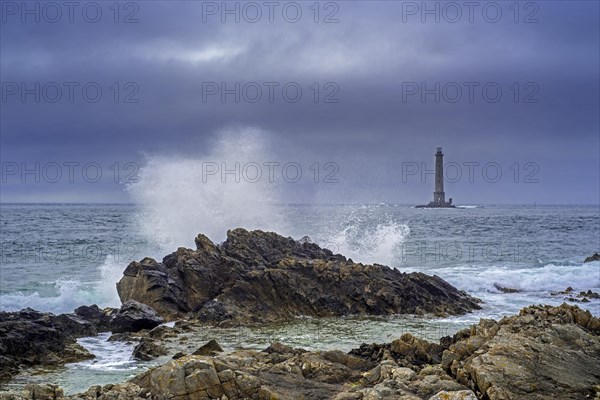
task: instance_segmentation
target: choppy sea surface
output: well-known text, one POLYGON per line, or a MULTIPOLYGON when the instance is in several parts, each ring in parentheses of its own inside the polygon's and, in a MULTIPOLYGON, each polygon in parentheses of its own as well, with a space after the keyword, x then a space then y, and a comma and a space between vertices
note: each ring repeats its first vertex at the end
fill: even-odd
MULTIPOLYGON (((180 246, 192 247, 195 233, 206 233, 216 242, 224 241, 227 229, 239 226, 274 230, 297 239, 307 236, 314 242, 360 262, 384 264, 405 271, 419 271, 438 276, 484 301, 482 311, 458 317, 428 320, 409 317, 339 318, 320 320, 301 318, 293 322, 254 328, 206 329, 193 335, 198 344, 214 338, 227 350, 238 348, 265 348, 273 340, 310 349, 338 348, 347 351, 365 342, 388 342, 407 331, 434 340, 476 322, 482 317, 498 319, 531 304, 561 304, 566 296, 550 294, 571 287, 576 291, 600 291, 600 262, 583 263, 584 258, 600 250, 600 211, 598 206, 470 206, 454 209, 416 209, 408 205, 384 204, 356 205, 273 205, 257 214, 240 207, 240 218, 228 218, 217 209, 197 204, 200 218, 184 217, 160 204, 156 207, 129 205, 59 204, 2 204, 0 208, 1 245, 0 310, 18 310, 26 307, 58 313, 69 312, 82 304, 97 304, 102 307, 120 305, 115 286, 129 262, 150 256, 160 259, 180 246), (517 293, 503 293, 498 287, 517 289, 517 293)), ((79 340, 98 358, 48 371, 32 371, 18 377, 10 386, 36 381, 56 382, 70 392, 83 390, 92 385, 119 382, 153 364, 131 360, 131 345, 106 342, 108 335, 79 340)), ((600 316, 600 301, 592 300, 578 305, 600 316)))

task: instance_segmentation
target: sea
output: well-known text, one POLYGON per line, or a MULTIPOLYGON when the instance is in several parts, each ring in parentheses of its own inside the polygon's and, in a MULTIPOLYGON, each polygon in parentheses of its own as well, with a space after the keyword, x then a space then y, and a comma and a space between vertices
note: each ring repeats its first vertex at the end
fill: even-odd
MULTIPOLYGON (((406 272, 417 271, 439 276, 455 286, 482 300, 482 310, 458 317, 425 319, 409 316, 328 318, 324 319, 299 318, 290 322, 250 328, 207 328, 194 334, 198 344, 214 338, 227 350, 242 348, 263 349, 273 340, 309 349, 341 349, 347 351, 363 343, 388 342, 408 331, 433 341, 485 318, 498 318, 517 313, 523 307, 534 304, 560 304, 567 301, 600 316, 600 300, 585 302, 568 301, 568 295, 552 294, 570 287, 576 292, 592 290, 600 293, 600 262, 583 263, 585 258, 600 250, 600 214, 598 206, 492 205, 466 205, 453 209, 417 209, 408 204, 305 204, 271 203, 269 198, 247 199, 258 193, 244 191, 244 201, 235 204, 218 198, 179 195, 180 206, 174 206, 172 195, 161 195, 151 185, 132 190, 133 204, 2 204, 0 208, 1 242, 0 311, 13 311, 28 307, 55 313, 67 313, 84 304, 96 304, 102 307, 117 307, 121 304, 115 286, 129 262, 149 256, 160 260, 180 246, 193 247, 195 234, 204 233, 217 243, 225 241, 227 229, 236 227, 270 230, 298 239, 308 236, 311 241, 358 262, 383 264, 406 272), (515 289, 507 294, 501 288, 515 289)), ((33 382, 52 382, 63 386, 68 394, 83 390, 92 385, 120 382, 166 359, 140 363, 131 357, 132 344, 108 342, 108 333, 97 337, 79 339, 80 343, 96 355, 96 359, 57 368, 28 371, 16 377, 6 388, 15 388, 33 382)))

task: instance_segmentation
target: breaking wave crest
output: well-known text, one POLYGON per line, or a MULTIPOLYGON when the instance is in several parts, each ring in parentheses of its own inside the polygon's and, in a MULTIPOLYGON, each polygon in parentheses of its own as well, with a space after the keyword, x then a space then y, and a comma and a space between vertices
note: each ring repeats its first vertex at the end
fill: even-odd
POLYGON ((53 297, 42 296, 39 292, 28 293, 16 292, 0 296, 1 311, 17 311, 29 307, 41 311, 59 313, 70 312, 82 305, 96 304, 102 307, 119 307, 120 301, 116 289, 116 283, 122 276, 122 272, 125 266, 115 261, 113 256, 109 256, 98 268, 100 275, 100 280, 96 282, 84 282, 73 279, 60 279, 53 283, 57 294, 53 297))
POLYGON ((235 173, 225 173, 234 169, 236 165, 259 164, 271 158, 264 133, 253 129, 243 129, 239 131, 223 133, 218 141, 208 154, 195 158, 176 158, 164 156, 150 156, 146 166, 141 169, 139 181, 129 186, 128 190, 136 204, 141 207, 139 222, 143 234, 161 248, 171 250, 179 246, 193 246, 193 238, 199 233, 203 233, 213 240, 219 242, 225 239, 227 230, 236 227, 251 229, 265 229, 279 231, 283 229, 283 219, 276 205, 280 200, 277 185, 266 179, 261 179, 256 182, 249 180, 236 178, 235 173))
POLYGON ((330 233, 327 239, 323 241, 322 245, 355 261, 369 264, 376 263, 395 267, 399 266, 401 247, 410 233, 408 225, 395 221, 390 218, 382 218, 374 224, 371 206, 362 206, 352 212, 337 232, 330 233))

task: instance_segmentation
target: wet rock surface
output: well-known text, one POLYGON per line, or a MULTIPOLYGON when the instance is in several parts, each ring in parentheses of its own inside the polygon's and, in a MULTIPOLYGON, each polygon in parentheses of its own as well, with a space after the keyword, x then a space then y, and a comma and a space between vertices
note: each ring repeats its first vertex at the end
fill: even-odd
MULTIPOLYGON (((482 319, 479 323, 433 343, 407 333, 386 344, 364 344, 348 353, 337 350, 309 351, 274 342, 264 350, 238 350, 225 353, 216 339, 204 344, 192 341, 196 328, 211 323, 234 326, 284 320, 299 316, 387 315, 396 313, 457 315, 479 308, 478 301, 439 278, 418 273, 405 274, 381 265, 362 265, 304 240, 300 242, 271 233, 238 229, 228 232, 227 241, 217 246, 201 234, 196 239, 196 250, 180 248, 159 262, 148 258, 129 264, 117 288, 124 303, 120 309, 101 309, 94 305, 78 307, 73 314, 56 315, 28 309, 12 313, 0 312, 0 380, 6 380, 23 367, 64 364, 94 357, 76 342, 76 338, 112 331, 111 341, 135 342, 132 358, 147 361, 160 357, 166 362, 122 383, 91 387, 85 392, 65 397, 61 388, 51 384, 27 385, 23 391, 0 392, 0 399, 149 399, 246 399, 423 400, 474 399, 489 400, 522 399, 527 400, 600 398, 600 320, 576 306, 529 306, 516 315, 498 321, 482 319), (160 324, 165 320, 175 320, 174 326, 160 324)), ((556 295, 579 296, 570 288, 556 295)), ((598 295, 590 291, 579 293, 582 299, 598 295)), ((497 289, 510 294, 510 288, 497 289)))
POLYGON ((563 299, 570 302, 577 302, 586 303, 590 302, 590 299, 600 299, 600 293, 594 292, 591 290, 585 291, 581 291, 578 293, 571 287, 567 287, 564 291, 552 292, 551 293, 552 296, 563 296, 563 299))
POLYGON ((132 354, 135 359, 142 361, 149 361, 160 356, 168 354, 166 348, 155 340, 148 338, 142 338, 134 349, 132 354))
POLYGON ((124 303, 116 314, 109 320, 109 328, 114 333, 133 332, 137 332, 143 329, 151 329, 156 327, 163 322, 162 318, 150 307, 146 305, 133 300, 129 300, 124 303))
POLYGON ((73 315, 56 315, 49 313, 42 313, 28 308, 17 312, 0 312, 0 382, 5 381, 18 372, 20 368, 36 365, 56 365, 88 359, 95 357, 75 341, 77 337, 97 334, 92 324, 73 315))
POLYGON ((214 340, 210 340, 210 341, 196 350, 193 354, 196 355, 215 355, 219 353, 223 352, 223 350, 219 344, 214 340))
POLYGON ((89 306, 84 305, 79 307, 74 310, 74 314, 83 319, 91 323, 95 327, 98 332, 102 332, 111 331, 111 327, 110 322, 112 318, 119 310, 112 308, 100 309, 96 304, 89 306))
MULTIPOLYGON (((176 358, 119 384, 92 387, 85 392, 66 397, 70 399, 100 400, 119 399, 248 399, 421 400, 580 399, 600 397, 600 321, 589 313, 575 306, 564 304, 558 307, 534 306, 524 308, 519 315, 505 318, 499 321, 483 319, 477 324, 435 344, 406 333, 390 343, 363 345, 347 353, 339 351, 307 351, 275 342, 262 351, 244 350, 217 352, 220 347, 217 341, 211 341, 205 346, 213 355, 187 355, 180 352, 176 358)), ((33 393, 46 393, 49 399, 62 398, 62 391, 56 386, 33 385, 24 391, 0 394, 0 399, 33 399, 33 393)), ((186 325, 182 323, 179 328, 159 328, 134 334, 157 345, 186 325)))
POLYGON ((519 293, 520 291, 519 289, 502 286, 496 283, 494 283, 494 287, 499 291, 505 293, 519 293))
MULTIPOLYGON (((133 341, 141 338, 132 338, 130 333, 157 327, 162 321, 155 311, 143 304, 132 301, 126 303, 119 309, 99 309, 96 305, 79 307, 73 313, 56 315, 51 313, 44 313, 29 308, 16 312, 0 312, 0 382, 7 381, 23 368, 38 366, 51 366, 86 360, 95 356, 76 342, 77 338, 95 336, 100 332, 111 331, 116 332, 109 340, 133 341)), ((161 352, 146 345, 140 349, 139 354, 141 359, 151 359, 161 352)))
POLYGON ((585 258, 584 263, 596 261, 600 261, 600 253, 594 253, 594 254, 585 258))
POLYGON ((359 264, 312 243, 298 241, 268 232, 235 229, 228 232, 227 240, 218 246, 201 234, 196 237, 196 250, 180 248, 159 262, 149 258, 129 264, 117 286, 121 301, 135 300, 153 307, 165 320, 175 320, 186 316, 210 323, 242 323, 246 324, 289 319, 296 316, 337 316, 357 314, 385 315, 390 314, 419 314, 456 315, 479 309, 478 300, 457 289, 438 277, 417 273, 403 273, 385 266, 359 264))

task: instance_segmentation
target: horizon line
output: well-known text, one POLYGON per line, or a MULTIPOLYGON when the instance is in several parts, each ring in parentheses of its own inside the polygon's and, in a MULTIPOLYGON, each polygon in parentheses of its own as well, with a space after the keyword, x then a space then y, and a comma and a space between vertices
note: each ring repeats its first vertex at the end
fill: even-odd
MULTIPOLYGON (((596 206, 600 207, 600 204, 588 203, 540 203, 534 202, 532 203, 474 203, 456 204, 457 207, 466 206, 549 206, 596 206)), ((0 206, 7 205, 112 205, 135 206, 139 204, 124 202, 0 202, 0 206)), ((412 206, 419 205, 419 203, 399 203, 377 202, 336 203, 335 202, 327 203, 300 203, 289 202, 285 203, 272 203, 275 205, 286 205, 290 206, 305 205, 336 205, 340 206, 357 205, 380 205, 403 206, 412 206)))

